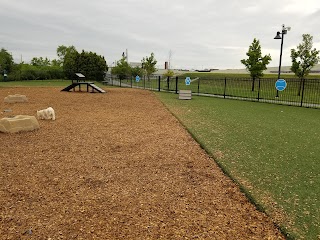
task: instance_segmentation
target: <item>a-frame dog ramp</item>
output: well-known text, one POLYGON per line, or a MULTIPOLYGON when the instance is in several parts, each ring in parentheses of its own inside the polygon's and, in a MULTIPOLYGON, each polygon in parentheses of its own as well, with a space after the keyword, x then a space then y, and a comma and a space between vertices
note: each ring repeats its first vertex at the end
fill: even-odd
POLYGON ((83 80, 85 76, 80 73, 76 73, 77 78, 78 77, 76 80, 72 80, 72 84, 68 86, 61 90, 62 91, 70 91, 72 88, 74 92, 76 89, 76 87, 79 87, 79 91, 81 91, 81 86, 84 85, 86 86, 86 91, 89 92, 89 88, 91 88, 91 92, 107 93, 106 92, 106 91, 101 88, 97 86, 92 82, 87 82, 84 80, 83 80))
POLYGON ((106 91, 99 87, 94 84, 95 83, 89 82, 75 82, 60 91, 70 91, 72 88, 74 92, 77 86, 78 88, 79 86, 79 91, 81 91, 81 85, 85 85, 86 87, 86 91, 89 92, 90 92, 90 88, 91 88, 91 92, 107 93, 106 92, 106 91))

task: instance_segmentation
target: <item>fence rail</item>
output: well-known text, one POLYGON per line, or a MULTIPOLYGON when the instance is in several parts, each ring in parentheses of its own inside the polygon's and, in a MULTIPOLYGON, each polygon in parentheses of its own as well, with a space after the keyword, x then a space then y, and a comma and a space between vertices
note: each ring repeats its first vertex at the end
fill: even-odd
POLYGON ((201 96, 208 96, 233 99, 289 105, 314 108, 320 108, 320 79, 286 79, 287 85, 286 89, 283 91, 277 91, 275 87, 275 83, 277 79, 269 78, 263 78, 254 80, 247 78, 201 78, 191 79, 190 85, 185 85, 185 79, 177 77, 173 78, 162 78, 159 76, 152 76, 150 79, 142 78, 137 82, 133 77, 125 79, 119 79, 111 75, 106 83, 110 85, 123 87, 138 88, 156 91, 165 91, 177 93, 180 90, 191 90, 193 94, 201 96))

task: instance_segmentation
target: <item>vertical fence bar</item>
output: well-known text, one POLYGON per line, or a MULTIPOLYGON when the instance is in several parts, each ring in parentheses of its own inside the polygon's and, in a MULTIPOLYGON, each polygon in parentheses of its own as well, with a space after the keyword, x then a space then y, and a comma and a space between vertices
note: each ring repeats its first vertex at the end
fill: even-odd
POLYGON ((259 102, 260 98, 260 92, 261 84, 261 80, 259 77, 258 86, 258 98, 257 98, 259 102))
POLYGON ((177 95, 178 91, 178 76, 176 76, 176 83, 175 92, 177 95))
POLYGON ((223 95, 225 99, 226 96, 226 89, 227 83, 227 79, 225 76, 224 83, 224 94, 223 95))
POLYGON ((133 86, 133 78, 131 74, 131 89, 133 86))
POLYGON ((198 94, 199 96, 200 90, 200 76, 198 79, 198 84, 197 88, 198 94))
POLYGON ((120 88, 121 86, 122 79, 120 77, 120 88))
POLYGON ((305 80, 303 77, 302 88, 301 98, 300 107, 304 106, 303 105, 304 92, 305 88, 305 80))
POLYGON ((168 75, 167 80, 167 89, 169 92, 169 87, 170 77, 168 75))
POLYGON ((143 84, 145 90, 145 85, 146 79, 144 75, 144 83, 143 84))
POLYGON ((160 93, 161 89, 161 78, 162 77, 158 76, 158 90, 160 93))

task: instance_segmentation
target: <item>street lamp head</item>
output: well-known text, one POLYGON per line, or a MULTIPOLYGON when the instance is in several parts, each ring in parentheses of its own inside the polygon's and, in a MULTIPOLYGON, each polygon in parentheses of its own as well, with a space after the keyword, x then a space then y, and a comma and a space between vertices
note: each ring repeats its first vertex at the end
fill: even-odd
POLYGON ((274 39, 282 39, 281 35, 279 34, 281 34, 278 30, 276 37, 275 35, 274 39))

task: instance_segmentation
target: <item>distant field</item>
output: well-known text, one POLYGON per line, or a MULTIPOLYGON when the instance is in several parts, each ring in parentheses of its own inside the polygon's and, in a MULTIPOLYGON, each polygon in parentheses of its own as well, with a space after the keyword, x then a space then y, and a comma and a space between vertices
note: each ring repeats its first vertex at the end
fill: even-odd
POLYGON ((157 93, 157 95, 169 109, 182 123, 205 149, 211 154, 224 170, 245 188, 245 191, 251 195, 257 204, 267 212, 283 229, 299 239, 318 239, 320 235, 320 208, 319 204, 320 194, 320 167, 319 163, 320 149, 318 145, 320 141, 320 110, 267 104, 195 96, 189 101, 182 101, 177 99, 177 94, 157 93))

